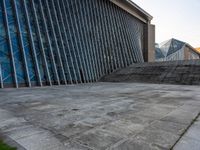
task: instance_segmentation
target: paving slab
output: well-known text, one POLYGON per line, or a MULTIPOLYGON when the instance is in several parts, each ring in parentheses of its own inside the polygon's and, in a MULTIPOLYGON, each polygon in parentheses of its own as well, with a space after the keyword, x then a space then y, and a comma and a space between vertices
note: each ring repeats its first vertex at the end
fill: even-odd
POLYGON ((129 139, 122 141, 116 145, 113 146, 106 150, 165 150, 165 148, 157 146, 158 145, 153 145, 150 143, 148 143, 142 140, 138 140, 133 138, 131 139, 129 139))
POLYGON ((174 150, 189 150, 187 149, 194 150, 200 150, 200 115, 191 125, 190 127, 180 139, 176 145, 175 144, 174 150))
POLYGON ((180 141, 174 148, 174 150, 199 150, 200 148, 200 142, 192 138, 187 137, 183 137, 180 141))
MULTIPOLYGON (((177 85, 126 83, 98 83, 49 87, 10 89, 0 89, 0 135, 7 137, 15 142, 25 149, 30 150, 39 150, 37 149, 47 150, 51 149, 58 150, 108 150, 112 149, 121 150, 162 150, 169 149, 180 139, 183 134, 200 112, 200 87, 196 86, 177 85)), ((196 121, 189 134, 177 143, 180 148, 184 143, 188 144, 192 138, 194 142, 199 140, 197 135, 200 123, 196 121)))
POLYGON ((156 146, 156 147, 165 149, 169 149, 173 146, 174 142, 178 140, 179 136, 179 135, 161 130, 156 130, 146 129, 142 131, 135 137, 138 140, 144 141, 149 144, 156 146))

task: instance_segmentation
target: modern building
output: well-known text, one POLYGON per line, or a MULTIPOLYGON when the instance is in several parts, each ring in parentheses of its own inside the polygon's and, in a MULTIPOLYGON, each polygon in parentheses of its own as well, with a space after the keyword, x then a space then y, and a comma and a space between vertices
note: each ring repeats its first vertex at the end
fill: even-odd
POLYGON ((200 57, 200 52, 199 52, 194 48, 190 45, 188 43, 177 40, 172 38, 173 39, 171 39, 160 44, 158 48, 158 45, 155 50, 155 55, 156 61, 165 61, 180 60, 184 60, 199 59, 200 57))
POLYGON ((200 46, 199 48, 195 48, 200 54, 200 46))
POLYGON ((165 57, 165 56, 159 47, 159 46, 157 43, 155 46, 155 60, 158 61, 164 61, 165 57))
POLYGON ((96 81, 103 76, 110 73, 119 68, 127 67, 131 64, 141 62, 153 60, 154 54, 154 26, 150 24, 153 17, 130 0, 0 0, 0 82, 1 88, 6 87, 14 87, 54 85, 92 82, 96 81))

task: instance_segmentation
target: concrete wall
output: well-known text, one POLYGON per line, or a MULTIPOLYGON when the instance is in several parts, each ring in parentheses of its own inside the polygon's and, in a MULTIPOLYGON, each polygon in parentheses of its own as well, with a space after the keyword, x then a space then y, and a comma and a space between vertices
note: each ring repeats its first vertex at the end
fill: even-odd
POLYGON ((115 71, 115 72, 109 75, 103 77, 100 81, 105 82, 125 82, 129 83, 133 82, 140 83, 156 83, 163 84, 161 83, 168 84, 179 84, 196 85, 200 85, 199 75, 200 73, 200 60, 180 60, 178 61, 171 61, 159 62, 145 63, 141 63, 135 64, 123 69, 115 71))
POLYGON ((150 62, 154 62, 155 60, 155 25, 148 24, 148 57, 147 61, 150 62))
POLYGON ((155 60, 155 26, 150 24, 146 24, 144 30, 145 34, 144 35, 144 47, 143 51, 144 61, 147 62, 154 62, 155 60))

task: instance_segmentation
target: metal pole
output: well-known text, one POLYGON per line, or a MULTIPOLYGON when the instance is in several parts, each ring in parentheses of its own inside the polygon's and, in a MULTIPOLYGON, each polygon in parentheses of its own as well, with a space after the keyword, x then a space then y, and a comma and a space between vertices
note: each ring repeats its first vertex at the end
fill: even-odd
POLYGON ((85 35, 87 33, 84 33, 85 31, 83 27, 84 27, 83 16, 82 18, 83 13, 81 11, 80 13, 80 8, 78 8, 80 5, 80 3, 75 0, 72 2, 74 3, 75 11, 72 13, 75 14, 75 12, 79 14, 80 15, 74 16, 74 17, 77 22, 78 22, 77 26, 77 30, 79 30, 79 34, 80 36, 79 40, 81 44, 80 47, 81 45, 81 49, 84 56, 85 62, 86 63, 84 63, 87 75, 87 82, 90 82, 91 76, 91 69, 90 71, 91 64, 89 64, 88 55, 88 49, 86 45, 86 41, 84 40, 88 40, 87 39, 85 35))
POLYGON ((30 21, 28 14, 27 6, 26 5, 25 0, 22 0, 22 1, 24 8, 25 13, 25 17, 27 24, 28 28, 28 32, 30 40, 31 50, 32 48, 33 57, 35 62, 35 66, 37 74, 37 77, 39 81, 39 85, 42 86, 41 76, 40 73, 39 68, 38 61, 35 48, 33 37, 31 28, 30 21))
POLYGON ((2 75, 2 71, 1 62, 0 65, 0 82, 1 88, 4 88, 2 75))
POLYGON ((90 18, 90 20, 94 20, 92 21, 91 22, 91 28, 93 36, 92 41, 93 44, 94 42, 93 46, 94 44, 95 60, 96 58, 97 67, 98 79, 102 76, 103 72, 102 74, 102 70, 100 58, 100 52, 101 50, 99 46, 98 45, 97 36, 98 38, 98 30, 97 32, 95 22, 97 18, 96 19, 95 12, 95 6, 93 2, 95 1, 91 0, 88 4, 89 4, 89 8, 91 8, 92 13, 89 14, 90 18))
POLYGON ((116 7, 113 3, 112 6, 111 6, 114 12, 113 15, 115 21, 114 25, 115 23, 118 33, 118 35, 117 36, 120 44, 119 47, 119 53, 121 61, 120 62, 121 65, 120 65, 122 69, 125 65, 125 61, 124 63, 125 60, 125 57, 123 52, 123 48, 124 49, 127 47, 123 44, 125 44, 125 41, 123 36, 124 36, 122 31, 121 30, 121 23, 120 25, 121 21, 119 19, 119 15, 117 10, 116 12, 116 7))
MULTIPOLYGON (((76 48, 74 49, 76 49, 80 64, 79 63, 80 67, 80 68, 82 71, 85 71, 84 66, 84 61, 82 61, 83 57, 82 59, 82 53, 81 55, 82 51, 82 48, 79 48, 79 44, 80 40, 78 35, 76 35, 76 31, 78 33, 77 25, 78 24, 74 23, 72 28, 72 32, 74 35, 75 40, 74 40, 76 48)), ((73 23, 73 19, 75 21, 74 13, 72 11, 74 10, 70 10, 70 9, 69 3, 73 3, 70 1, 66 1, 65 6, 67 10, 69 10, 68 12, 69 16, 70 23, 73 23)), ((80 74, 81 79, 82 81, 82 75, 83 77, 83 81, 81 82, 85 82, 86 80, 85 76, 82 74, 80 74)), ((80 69, 79 71, 79 73, 81 73, 80 69)))
POLYGON ((108 33, 107 23, 107 19, 105 19, 106 17, 105 11, 102 5, 102 3, 105 1, 98 1, 98 8, 99 8, 101 13, 100 14, 101 16, 99 17, 103 19, 102 21, 103 25, 102 28, 104 29, 101 29, 105 32, 103 34, 104 42, 105 46, 106 44, 105 48, 105 52, 107 57, 107 63, 108 73, 111 73, 113 69, 113 63, 111 61, 112 57, 110 53, 111 43, 109 42, 108 33))
MULTIPOLYGON (((93 75, 92 73, 93 77, 92 75, 94 81, 97 81, 97 69, 96 71, 97 67, 95 62, 95 58, 93 54, 93 48, 92 41, 91 37, 87 37, 86 36, 87 40, 88 50, 90 59, 92 63, 92 70, 91 68, 93 75), (88 40, 91 39, 91 41, 88 40)), ((86 33, 90 33, 89 23, 92 21, 87 17, 85 16, 87 15, 84 15, 84 22, 88 23, 85 25, 85 27, 86 33)), ((88 10, 86 1, 82 2, 84 1, 80 1, 83 3, 81 3, 83 7, 83 11, 85 11, 82 13, 87 14, 88 14, 88 16, 90 15, 87 13, 90 13, 86 10, 88 10)), ((87 35, 89 36, 89 34, 87 35)))
POLYGON ((59 86, 60 84, 60 80, 59 78, 57 69, 54 56, 52 48, 51 41, 49 36, 49 32, 48 31, 46 18, 45 18, 43 9, 43 5, 41 1, 42 0, 38 0, 39 2, 39 4, 38 4, 41 14, 41 16, 43 20, 45 33, 47 38, 47 40, 49 47, 50 52, 51 60, 53 66, 53 70, 55 78, 56 81, 59 86))
POLYGON ((30 86, 31 88, 31 84, 30 80, 28 67, 27 62, 26 55, 24 47, 24 43, 22 37, 22 33, 21 29, 20 24, 18 13, 17 5, 15 0, 11 1, 13 2, 14 10, 15 17, 17 24, 17 28, 19 32, 17 32, 17 33, 19 40, 20 49, 22 54, 22 59, 23 57, 24 64, 26 75, 27 80, 29 88, 30 86))
MULTIPOLYGON (((63 14, 61 11, 60 2, 58 1, 56 1, 58 5, 58 9, 59 15, 58 15, 61 21, 61 24, 62 30, 64 33, 64 38, 62 38, 66 41, 63 41, 64 43, 63 43, 65 47, 64 51, 64 55, 65 55, 67 61, 67 55, 66 51, 68 48, 69 53, 68 51, 70 62, 71 60, 72 71, 74 75, 75 83, 77 83, 78 78, 77 78, 75 69, 74 65, 76 64, 76 59, 73 60, 72 55, 70 50, 69 41, 68 43, 68 38, 65 25, 64 23, 63 14), (66 44, 64 44, 65 42, 66 44)), ((69 68, 69 70, 71 74, 71 70, 69 68)), ((73 78, 72 79, 73 81, 73 78)))
POLYGON ((101 1, 97 1, 97 5, 98 11, 97 10, 100 20, 99 18, 100 26, 101 35, 100 39, 102 48, 103 57, 103 61, 105 68, 104 66, 105 71, 104 69, 104 74, 110 73, 111 70, 110 69, 109 60, 108 62, 108 57, 109 57, 107 49, 108 43, 107 38, 105 38, 106 36, 106 31, 104 29, 105 25, 105 21, 102 19, 104 18, 103 13, 100 7, 100 5, 101 1))
POLYGON ((38 39, 40 47, 42 54, 44 62, 45 68, 47 79, 48 81, 46 82, 49 82, 50 86, 52 86, 52 82, 50 76, 49 70, 46 58, 43 44, 41 35, 41 31, 39 30, 41 30, 39 26, 38 19, 36 12, 36 10, 35 5, 33 0, 30 0, 30 2, 32 6, 33 10, 33 14, 34 14, 33 16, 36 23, 36 29, 38 34, 39 40, 38 39))
POLYGON ((97 24, 96 23, 96 28, 95 30, 97 34, 96 37, 97 35, 96 41, 97 39, 97 44, 100 60, 100 64, 101 76, 105 75, 105 69, 106 71, 104 56, 104 48, 102 46, 105 44, 102 41, 101 36, 100 38, 100 34, 103 32, 101 30, 102 24, 100 20, 102 20, 97 18, 100 18, 99 9, 97 5, 98 2, 97 1, 93 1, 91 2, 94 8, 94 16, 93 16, 95 21, 97 24), (96 17, 95 15, 96 13, 96 17))
MULTIPOLYGON (((64 71, 64 66, 62 62, 60 51, 60 48, 58 46, 58 39, 57 39, 53 23, 51 15, 52 15, 50 12, 49 5, 47 0, 45 0, 47 12, 47 14, 49 18, 50 23, 52 32, 53 32, 53 36, 55 43, 56 48, 55 48, 57 52, 57 56, 59 57, 57 57, 59 61, 59 65, 61 68, 61 72, 58 73, 61 73, 62 78, 64 79, 64 83, 67 84, 67 83, 64 71)), ((58 24, 57 26, 59 26, 58 24)))
POLYGON ((61 6, 63 7, 65 18, 68 18, 69 17, 69 21, 65 21, 67 22, 67 25, 69 30, 69 34, 72 41, 71 42, 75 58, 76 62, 77 71, 79 78, 80 81, 78 82, 82 83, 81 78, 81 76, 79 66, 83 71, 82 63, 80 59, 80 55, 78 49, 77 43, 76 39, 74 42, 73 40, 73 36, 76 36, 74 35, 75 31, 73 25, 71 29, 70 30, 70 26, 69 22, 72 23, 72 19, 70 11, 65 11, 69 9, 66 8, 69 8, 68 2, 71 2, 69 1, 65 1, 65 4, 63 0, 60 1, 62 1, 62 5, 61 6), (68 17, 67 15, 68 13, 69 15, 68 17), (76 55, 77 52, 77 57, 76 55), (74 43, 75 41, 75 45, 74 43), (79 64, 78 62, 79 60, 79 64))
POLYGON ((8 44, 10 51, 12 63, 12 67, 14 75, 14 80, 16 88, 20 87, 18 86, 18 82, 17 75, 16 71, 14 58, 13 49, 11 39, 11 35, 9 30, 9 26, 6 7, 6 3, 5 1, 7 0, 3 0, 3 8, 4 16, 3 14, 5 21, 6 32, 8 37, 8 43, 10 44, 8 44))
POLYGON ((120 32, 116 29, 116 25, 114 21, 114 15, 113 11, 114 11, 110 5, 111 5, 113 4, 109 1, 105 1, 105 5, 106 3, 105 7, 108 7, 107 12, 109 15, 108 14, 108 19, 111 21, 108 21, 112 23, 110 24, 111 28, 111 35, 113 35, 113 36, 112 40, 113 39, 112 43, 114 44, 113 47, 114 60, 116 68, 115 69, 119 68, 120 67, 121 67, 120 63, 118 50, 117 46, 118 36, 116 36, 116 32, 120 32))
MULTIPOLYGON (((112 71, 114 71, 116 69, 117 65, 115 60, 116 58, 115 53, 115 49, 113 44, 114 42, 113 38, 109 38, 110 48, 109 46, 110 50, 111 54, 110 52, 111 61, 112 71)), ((108 36, 111 37, 112 37, 112 32, 111 34, 112 28, 110 25, 110 17, 109 19, 110 14, 108 13, 108 9, 106 3, 106 1, 102 1, 102 5, 105 11, 106 16, 105 17, 107 30, 108 32, 108 36)))

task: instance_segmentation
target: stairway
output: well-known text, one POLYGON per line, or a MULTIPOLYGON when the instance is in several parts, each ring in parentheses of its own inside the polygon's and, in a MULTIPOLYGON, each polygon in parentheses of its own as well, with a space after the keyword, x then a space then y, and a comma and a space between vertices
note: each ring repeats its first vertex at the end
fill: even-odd
POLYGON ((111 74, 105 76, 100 79, 100 82, 128 82, 149 83, 156 83, 175 84, 196 85, 200 85, 200 60, 189 60, 185 61, 176 61, 162 62, 142 63, 132 65, 126 68, 117 70, 111 74))

